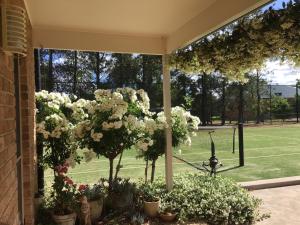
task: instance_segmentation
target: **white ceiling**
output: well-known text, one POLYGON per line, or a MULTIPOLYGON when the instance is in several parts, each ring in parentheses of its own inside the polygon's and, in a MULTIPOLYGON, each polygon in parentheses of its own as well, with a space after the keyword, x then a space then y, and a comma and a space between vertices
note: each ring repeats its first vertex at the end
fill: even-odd
POLYGON ((100 33, 135 35, 166 36, 175 31, 216 1, 217 0, 28 0, 30 11, 30 16, 33 26, 38 27, 46 27, 62 29, 70 29, 80 31, 84 31, 100 33))
POLYGON ((96 51, 131 52, 154 54, 166 54, 186 45, 232 21, 254 9, 270 1, 271 0, 25 0, 28 13, 33 29, 33 35, 34 47, 39 47, 65 49, 72 49, 96 51))

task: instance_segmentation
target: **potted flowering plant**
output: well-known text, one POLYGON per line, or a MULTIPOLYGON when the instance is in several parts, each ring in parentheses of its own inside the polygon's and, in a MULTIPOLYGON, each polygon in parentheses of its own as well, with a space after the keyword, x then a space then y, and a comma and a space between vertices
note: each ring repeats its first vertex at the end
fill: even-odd
POLYGON ((38 164, 42 166, 43 168, 48 167, 54 170, 57 166, 62 165, 67 161, 71 164, 73 164, 79 161, 79 158, 76 154, 74 146, 74 141, 72 137, 73 124, 71 122, 70 117, 72 110, 70 109, 72 104, 71 99, 66 94, 54 93, 49 93, 46 91, 40 91, 35 94, 36 98, 36 103, 38 107, 36 111, 36 122, 37 144, 42 147, 42 152, 38 156, 38 164))
POLYGON ((86 196, 90 207, 90 211, 91 221, 94 222, 98 220, 102 213, 104 199, 106 195, 106 188, 105 188, 102 180, 97 183, 98 184, 91 185, 87 185, 81 184, 78 189, 78 190, 81 196, 82 195, 86 196))
POLYGON ((77 192, 76 186, 72 180, 66 175, 69 166, 66 162, 65 164, 55 167, 55 173, 54 182, 52 186, 53 190, 51 196, 53 207, 53 219, 57 224, 62 225, 74 225, 76 220, 76 215, 75 211, 76 211, 78 205, 76 200, 77 192))
POLYGON ((94 94, 95 95, 95 99, 91 101, 79 100, 81 104, 73 103, 78 106, 74 109, 74 113, 81 115, 80 121, 76 126, 75 131, 75 135, 82 147, 85 147, 94 151, 97 155, 106 157, 109 161, 109 192, 112 188, 113 180, 117 178, 121 165, 121 161, 124 150, 130 149, 139 138, 141 129, 143 122, 141 118, 149 113, 149 99, 146 93, 142 90, 136 91, 130 88, 122 88, 115 91, 109 90, 96 90, 94 94), (114 159, 119 156, 119 160, 114 174, 114 159))

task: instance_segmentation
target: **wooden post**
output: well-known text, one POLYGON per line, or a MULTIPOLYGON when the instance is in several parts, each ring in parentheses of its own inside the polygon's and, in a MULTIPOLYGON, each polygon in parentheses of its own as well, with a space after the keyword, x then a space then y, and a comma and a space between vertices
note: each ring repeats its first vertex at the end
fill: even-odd
POLYGON ((171 190, 173 186, 173 178, 172 157, 172 141, 171 120, 171 84, 170 71, 168 63, 168 55, 163 55, 162 59, 163 69, 163 93, 164 111, 166 118, 167 121, 169 126, 166 130, 166 142, 165 163, 165 172, 166 186, 168 190, 171 190))

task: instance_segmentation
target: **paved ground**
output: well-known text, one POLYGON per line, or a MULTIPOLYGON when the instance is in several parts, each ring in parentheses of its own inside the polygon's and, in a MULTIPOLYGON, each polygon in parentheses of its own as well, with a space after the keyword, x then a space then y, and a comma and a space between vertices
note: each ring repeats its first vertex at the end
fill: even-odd
POLYGON ((277 188, 257 190, 252 192, 254 196, 261 198, 263 201, 262 212, 271 212, 271 218, 268 219, 257 224, 258 225, 300 225, 300 184, 295 186, 290 186, 277 188))

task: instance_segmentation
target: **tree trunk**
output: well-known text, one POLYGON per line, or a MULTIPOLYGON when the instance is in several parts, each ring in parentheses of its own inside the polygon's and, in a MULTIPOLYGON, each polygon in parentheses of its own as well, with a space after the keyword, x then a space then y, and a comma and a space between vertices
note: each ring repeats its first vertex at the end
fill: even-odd
POLYGON ((73 81, 73 94, 76 94, 77 84, 77 51, 74 51, 74 66, 73 81))
POLYGON ((225 104, 226 96, 226 80, 224 77, 222 84, 222 110, 221 121, 221 125, 225 125, 226 120, 225 115, 226 117, 226 102, 225 104))
POLYGON ((153 160, 152 163, 151 179, 151 183, 153 183, 155 174, 156 160, 153 160))
POLYGON ((112 188, 113 176, 113 172, 114 168, 113 163, 114 159, 113 158, 109 158, 109 190, 110 192, 112 188))
POLYGON ((100 87, 100 54, 98 51, 96 54, 96 84, 98 90, 100 87))
POLYGON ((124 150, 123 150, 120 155, 118 163, 116 167, 115 179, 114 177, 115 181, 116 180, 119 172, 122 166, 121 165, 122 158, 124 150))
POLYGON ((145 174, 145 183, 147 183, 148 179, 148 167, 149 161, 147 157, 146 161, 145 174))
POLYGON ((207 124, 207 74, 203 73, 201 81, 202 81, 201 84, 202 89, 201 102, 201 116, 202 126, 206 126, 207 124))
POLYGON ((259 70, 256 70, 257 74, 256 75, 256 83, 257 99, 257 109, 256 118, 256 122, 258 125, 261 121, 261 106, 260 102, 261 104, 260 88, 259 83, 260 81, 259 70))
POLYGON ((49 92, 53 91, 54 87, 53 71, 53 50, 50 49, 49 52, 48 70, 48 91, 51 91, 49 92))

